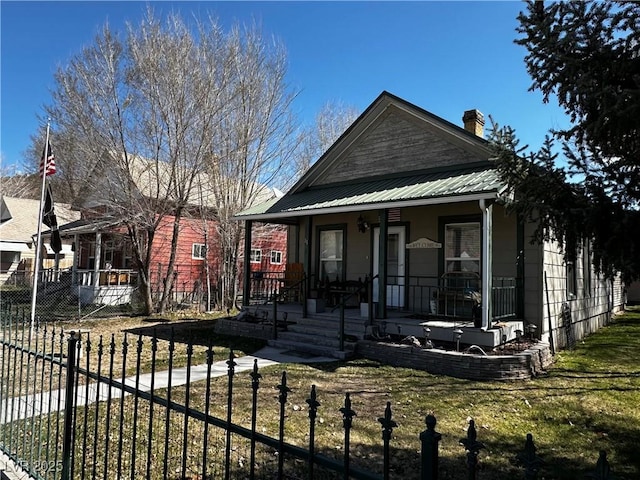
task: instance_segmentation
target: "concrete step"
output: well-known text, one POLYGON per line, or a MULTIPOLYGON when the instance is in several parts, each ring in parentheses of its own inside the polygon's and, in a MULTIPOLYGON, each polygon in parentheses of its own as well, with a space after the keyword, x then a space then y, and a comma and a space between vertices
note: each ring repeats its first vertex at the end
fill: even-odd
MULTIPOLYGON (((318 326, 314 325, 306 325, 297 323, 295 324, 291 324, 287 326, 287 331, 315 337, 339 338, 339 325, 335 324, 326 326, 322 325, 318 326)), ((345 325, 344 334, 359 339, 364 338, 365 331, 363 326, 356 327, 345 325)))
MULTIPOLYGON (((339 346, 339 337, 337 333, 333 335, 320 335, 310 334, 303 332, 297 332, 289 330, 289 331, 278 333, 278 339, 301 343, 307 343, 315 345, 332 347, 337 349, 339 346)), ((345 344, 350 343, 355 345, 354 338, 346 337, 345 340, 345 344)))
POLYGON ((273 347, 303 353, 310 354, 317 356, 331 357, 344 360, 353 356, 355 351, 355 345, 351 344, 345 343, 345 351, 339 351, 337 347, 313 344, 309 342, 300 342, 284 339, 278 338, 278 339, 268 341, 268 345, 273 347))

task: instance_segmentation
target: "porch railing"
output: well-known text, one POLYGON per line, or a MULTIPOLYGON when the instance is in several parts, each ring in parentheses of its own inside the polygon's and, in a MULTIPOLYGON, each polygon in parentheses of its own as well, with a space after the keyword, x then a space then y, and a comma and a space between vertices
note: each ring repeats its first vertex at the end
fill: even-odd
MULTIPOLYGON (((435 316, 445 318, 456 318, 479 319, 481 315, 481 290, 478 283, 474 279, 456 278, 455 282, 435 276, 415 276, 387 276, 387 308, 407 311, 416 315, 435 316)), ((514 318, 518 317, 518 298, 521 293, 517 279, 513 277, 493 277, 492 302, 491 320, 514 318)), ((284 279, 284 272, 266 272, 253 272, 251 280, 251 289, 250 304, 265 303, 279 295, 283 299, 284 279)), ((374 279, 369 287, 375 296, 378 292, 377 279, 374 279)))

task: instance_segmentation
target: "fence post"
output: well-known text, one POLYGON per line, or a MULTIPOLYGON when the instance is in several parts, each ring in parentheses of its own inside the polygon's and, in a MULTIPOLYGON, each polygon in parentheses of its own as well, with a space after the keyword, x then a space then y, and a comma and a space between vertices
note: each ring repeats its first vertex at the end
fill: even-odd
POLYGON ((390 441, 393 429, 397 427, 397 423, 392 420, 391 402, 387 402, 384 416, 378 419, 382 426, 383 436, 383 448, 384 452, 383 467, 383 479, 388 480, 389 479, 390 467, 390 441))
POLYGON ((441 439, 441 434, 435 431, 435 427, 437 422, 435 415, 430 414, 425 417, 426 428, 427 429, 420 433, 420 437, 422 448, 421 480, 437 480, 438 476, 438 456, 439 442, 441 439))
POLYGON ((468 480, 476 480, 478 467, 478 457, 479 451, 486 447, 482 443, 477 441, 477 433, 474 420, 470 418, 466 438, 460 439, 460 443, 464 446, 467 451, 467 456, 468 480))
POLYGON ((536 455, 536 448, 533 441, 533 437, 531 433, 527 433, 524 450, 518 456, 519 461, 522 463, 525 469, 525 480, 536 480, 540 467, 545 463, 540 457, 536 455))
POLYGON ((74 405, 74 381, 76 369, 76 354, 79 335, 76 331, 71 331, 68 339, 67 362, 67 373, 65 395, 65 403, 63 447, 62 456, 62 467, 61 480, 70 480, 71 464, 72 460, 71 451, 73 436, 73 419, 75 406, 74 405))

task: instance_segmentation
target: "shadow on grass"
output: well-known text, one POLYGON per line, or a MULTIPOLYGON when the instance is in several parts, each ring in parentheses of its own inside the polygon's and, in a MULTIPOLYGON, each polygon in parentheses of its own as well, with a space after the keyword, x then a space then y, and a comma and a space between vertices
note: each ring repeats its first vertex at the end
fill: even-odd
POLYGON ((176 343, 180 343, 207 346, 217 346, 244 352, 246 354, 252 354, 266 345, 266 341, 260 339, 225 335, 219 334, 214 331, 214 326, 217 320, 215 319, 204 320, 172 321, 151 326, 133 328, 124 330, 129 333, 169 341, 173 340, 176 343))

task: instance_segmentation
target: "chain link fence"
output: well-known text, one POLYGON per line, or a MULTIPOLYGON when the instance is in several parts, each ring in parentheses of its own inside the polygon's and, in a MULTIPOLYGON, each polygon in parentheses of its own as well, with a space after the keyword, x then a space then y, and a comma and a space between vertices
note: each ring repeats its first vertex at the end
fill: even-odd
MULTIPOLYGON (((143 315, 145 311, 143 297, 140 291, 138 274, 133 270, 124 269, 92 270, 79 270, 75 272, 70 269, 44 269, 39 275, 35 305, 35 317, 43 321, 51 321, 74 318, 80 319, 143 315)), ((178 266, 174 274, 173 284, 168 293, 167 312, 190 310, 200 312, 213 309, 216 304, 216 287, 206 288, 206 283, 196 277, 182 275, 178 266)), ((20 271, 0 271, 0 305, 4 312, 9 311, 27 316, 31 314, 33 299, 33 272, 25 269, 20 271)), ((164 284, 164 277, 152 274, 152 298, 155 304, 159 304, 164 284)))

